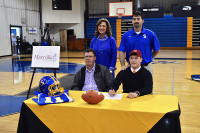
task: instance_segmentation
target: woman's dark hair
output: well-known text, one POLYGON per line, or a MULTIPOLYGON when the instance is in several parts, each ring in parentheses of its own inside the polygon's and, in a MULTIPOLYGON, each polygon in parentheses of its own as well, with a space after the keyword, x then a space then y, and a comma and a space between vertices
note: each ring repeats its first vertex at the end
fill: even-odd
POLYGON ((106 18, 102 18, 98 20, 96 24, 95 36, 98 37, 100 33, 99 34, 98 27, 102 22, 105 22, 107 27, 106 28, 106 33, 108 37, 112 36, 111 26, 109 22, 106 18))

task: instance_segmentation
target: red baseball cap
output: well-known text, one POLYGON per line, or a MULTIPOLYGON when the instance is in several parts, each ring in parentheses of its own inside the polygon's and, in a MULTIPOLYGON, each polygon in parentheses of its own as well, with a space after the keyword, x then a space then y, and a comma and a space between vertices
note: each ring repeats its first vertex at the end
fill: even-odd
POLYGON ((136 55, 142 58, 142 55, 140 51, 135 49, 129 53, 129 56, 134 55, 136 55))

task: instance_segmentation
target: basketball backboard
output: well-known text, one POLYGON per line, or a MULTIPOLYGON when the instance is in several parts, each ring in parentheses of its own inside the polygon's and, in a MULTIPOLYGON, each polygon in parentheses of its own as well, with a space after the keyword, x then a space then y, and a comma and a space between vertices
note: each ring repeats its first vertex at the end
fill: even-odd
POLYGON ((132 16, 133 12, 133 2, 131 1, 127 1, 125 2, 109 2, 109 17, 117 17, 128 16, 132 16))

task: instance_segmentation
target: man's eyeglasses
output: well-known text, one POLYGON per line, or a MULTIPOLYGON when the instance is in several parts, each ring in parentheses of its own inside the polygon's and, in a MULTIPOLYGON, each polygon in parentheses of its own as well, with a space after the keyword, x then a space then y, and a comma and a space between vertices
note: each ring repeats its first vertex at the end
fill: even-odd
POLYGON ((95 56, 93 56, 83 56, 86 58, 91 58, 95 56))

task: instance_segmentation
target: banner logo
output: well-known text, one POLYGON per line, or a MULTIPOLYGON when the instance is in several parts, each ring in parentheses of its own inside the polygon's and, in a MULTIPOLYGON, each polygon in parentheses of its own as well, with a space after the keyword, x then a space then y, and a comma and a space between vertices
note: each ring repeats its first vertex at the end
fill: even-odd
POLYGON ((184 11, 191 11, 192 7, 190 6, 185 6, 181 9, 184 11))
POLYGON ((50 61, 55 62, 57 61, 57 55, 55 53, 52 57, 52 55, 40 56, 42 55, 35 55, 34 58, 35 59, 46 61, 50 61))

